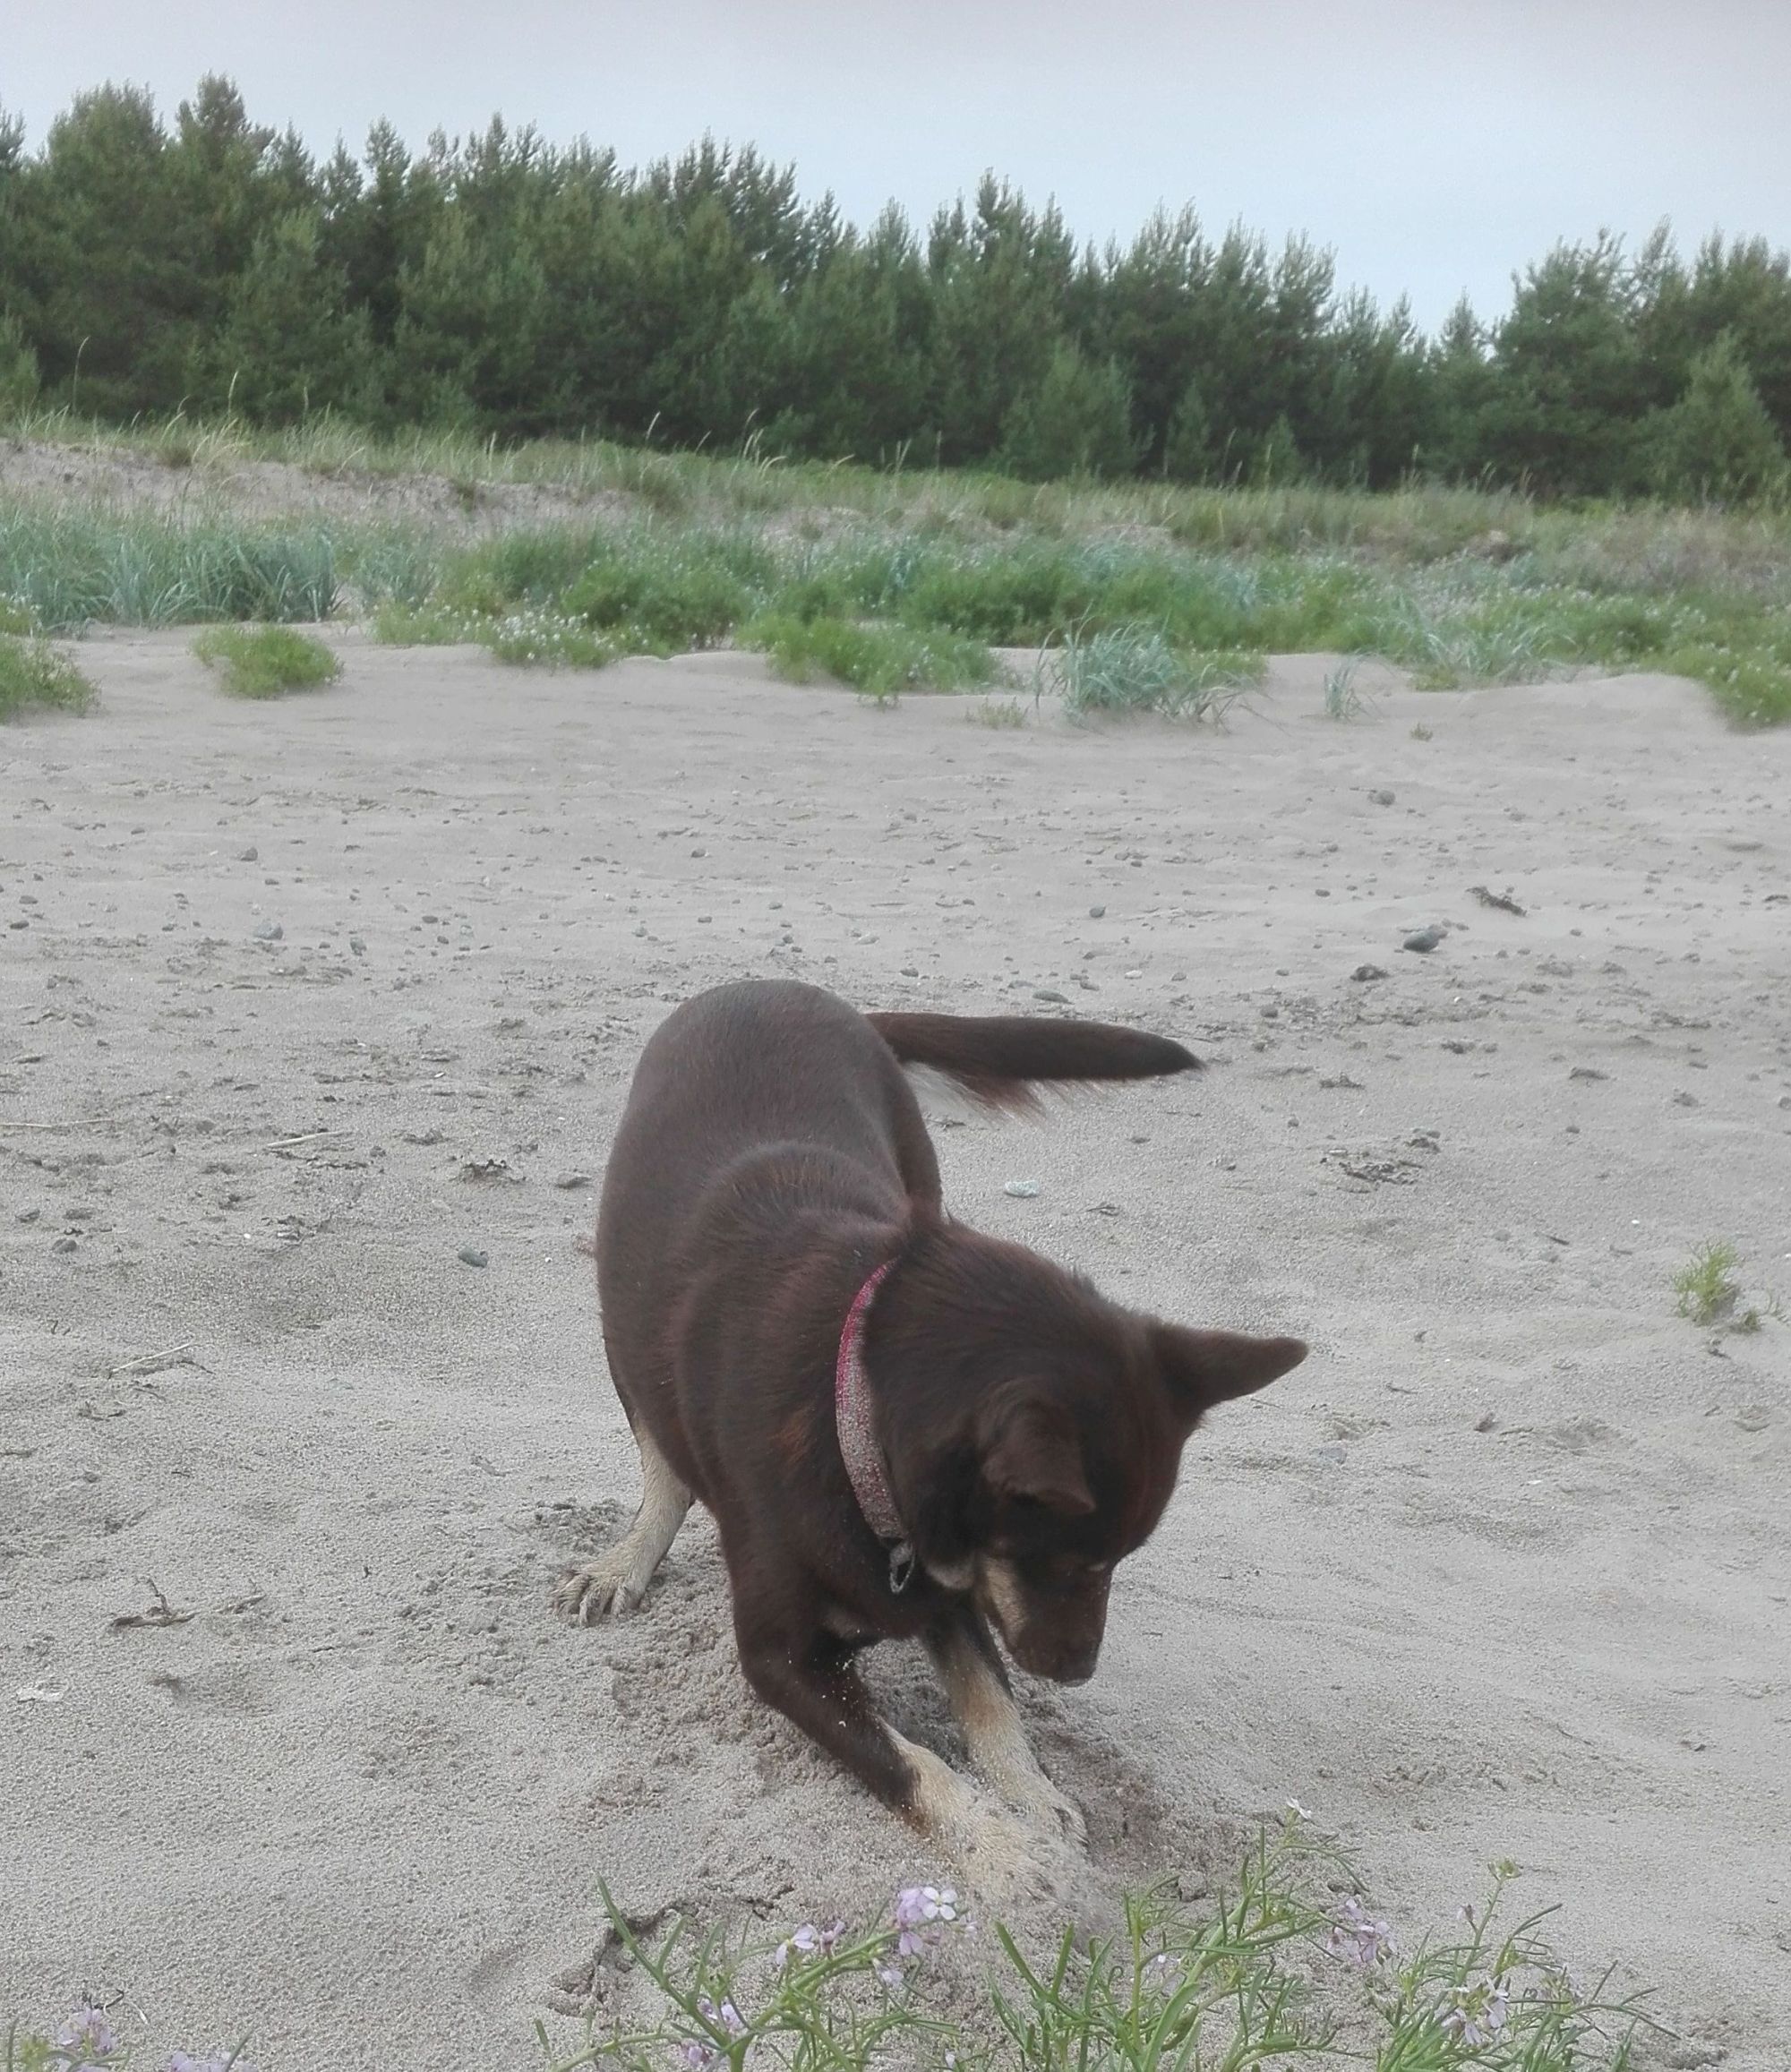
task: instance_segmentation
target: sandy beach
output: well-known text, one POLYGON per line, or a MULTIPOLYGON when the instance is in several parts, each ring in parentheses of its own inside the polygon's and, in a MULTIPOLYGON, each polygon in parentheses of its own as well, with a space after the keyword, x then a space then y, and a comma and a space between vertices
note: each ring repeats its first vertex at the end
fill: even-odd
MULTIPOLYGON (((1118 1575, 1102 1669, 1085 1689, 1021 1694, 1045 1767, 1085 1811, 1099 1881, 1213 1874, 1291 1796, 1350 1854, 1398 1929, 1444 1925, 1507 1856, 1575 1969, 1658 1990, 1659 2066, 1784 2072, 1791 2051, 1791 1322, 1725 1333, 1676 1315, 1670 1279, 1701 1240, 1732 1238, 1751 1304, 1791 1291, 1791 732, 1732 732, 1693 685, 1652 676, 1419 695, 1365 667, 1366 717, 1324 718, 1322 658, 1283 659, 1226 728, 1069 725, 1048 703, 1017 730, 967 724, 968 701, 914 697, 884 711, 725 653, 561 676, 506 669, 475 649, 385 649, 330 627, 347 667, 330 689, 263 706, 223 697, 178 633, 99 635, 80 645, 99 709, 0 733, 0 2015, 53 2020, 91 1991, 147 2053, 245 2033, 262 2072, 540 2062, 531 2024, 569 2041, 595 1994, 601 1876, 627 1907, 778 1922, 881 1910, 926 1853, 744 1688, 711 1528, 694 1517, 635 1620, 582 1631, 553 1615, 553 1575, 624 1523, 637 1495, 632 1447, 604 1371, 590 1265, 576 1250, 638 1049, 672 1004, 724 978, 799 974, 865 1006, 1089 1015, 1164 1030, 1212 1060, 1204 1078, 1062 1103, 1041 1126, 974 1121, 938 1130, 949 1205, 1170 1317, 1307 1336, 1308 1363, 1195 1439, 1163 1529, 1118 1575)), ((870 1672, 896 1720, 949 1755, 956 1745, 919 1657, 884 1649, 870 1672)))

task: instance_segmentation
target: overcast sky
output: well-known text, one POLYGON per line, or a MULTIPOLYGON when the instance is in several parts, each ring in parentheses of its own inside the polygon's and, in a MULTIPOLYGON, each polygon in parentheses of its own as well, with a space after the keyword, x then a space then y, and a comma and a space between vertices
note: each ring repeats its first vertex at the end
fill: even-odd
POLYGON ((1040 201, 1053 194, 1081 236, 1129 233, 1158 201, 1194 201, 1210 228, 1238 219, 1275 237, 1300 230, 1335 250, 1341 277, 1388 300, 1409 290, 1419 321, 1433 327, 1463 288, 1487 313, 1506 303, 1512 272, 1562 236, 1583 238, 1605 224, 1638 238, 1666 216, 1687 246, 1715 227, 1791 246, 1791 0, 0 0, 0 104, 25 119, 34 142, 76 91, 110 79, 147 85, 169 114, 206 70, 233 75, 258 121, 296 124, 316 149, 360 141, 381 114, 418 145, 433 127, 480 128, 493 112, 562 141, 585 133, 632 163, 678 150, 707 131, 794 163, 805 194, 833 191, 848 217, 865 221, 892 197, 920 218, 993 167, 1040 201))

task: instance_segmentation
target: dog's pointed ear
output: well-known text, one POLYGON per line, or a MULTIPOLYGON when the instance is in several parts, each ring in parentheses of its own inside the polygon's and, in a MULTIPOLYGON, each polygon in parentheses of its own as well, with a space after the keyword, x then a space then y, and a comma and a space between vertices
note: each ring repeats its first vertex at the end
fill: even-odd
POLYGON ((988 1486, 1000 1496, 1033 1502, 1065 1516, 1084 1516, 1093 1511, 1096 1504, 1086 1478, 1079 1433, 1069 1412, 1047 1400, 1023 1400, 995 1407, 988 1424, 981 1457, 981 1474, 988 1486))
POLYGON ((1255 1392, 1298 1365, 1307 1355, 1307 1344, 1290 1337, 1265 1337, 1220 1330, 1197 1330, 1161 1323, 1153 1327, 1153 1342, 1161 1374, 1170 1396, 1192 1426, 1214 1404, 1255 1392))

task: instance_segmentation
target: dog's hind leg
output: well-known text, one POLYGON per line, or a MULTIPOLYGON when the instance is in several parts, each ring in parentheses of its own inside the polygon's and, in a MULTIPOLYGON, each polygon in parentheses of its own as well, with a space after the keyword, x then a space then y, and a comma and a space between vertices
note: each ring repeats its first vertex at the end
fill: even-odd
POLYGON ((1004 1798, 1048 1829, 1081 1845, 1086 1839, 1081 1811, 1047 1777, 1031 1748, 998 1655, 980 1616, 967 1605, 941 1622, 927 1635, 927 1646, 945 1688, 950 1707, 964 1734, 971 1762, 1004 1798))
POLYGON ((633 1428, 641 1460, 643 1494, 637 1514, 624 1537, 598 1558, 565 1574, 555 1588, 554 1603, 563 1614, 587 1625, 607 1614, 620 1616, 632 1611, 640 1602, 652 1576, 672 1544, 692 1503, 692 1494, 673 1469, 647 1432, 637 1423, 633 1428))

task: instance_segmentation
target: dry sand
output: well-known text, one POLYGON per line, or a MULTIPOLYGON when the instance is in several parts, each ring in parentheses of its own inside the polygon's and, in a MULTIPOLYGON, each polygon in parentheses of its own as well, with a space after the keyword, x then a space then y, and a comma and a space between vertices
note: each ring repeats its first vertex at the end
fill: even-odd
POLYGON ((253 523, 392 524, 475 536, 516 527, 570 521, 615 521, 638 513, 636 498, 613 491, 582 492, 568 485, 453 478, 438 473, 381 471, 348 465, 311 467, 252 458, 195 432, 196 455, 175 441, 162 447, 0 439, 0 497, 134 511, 150 511, 178 519, 236 518, 253 523))
MULTIPOLYGON (((780 688, 734 655, 548 677, 459 651, 382 651, 334 631, 348 664, 338 688, 267 707, 220 697, 175 634, 90 641, 101 710, 0 734, 0 2005, 53 2018, 83 1989, 108 1993, 146 2049, 248 2031, 265 2068, 534 2064, 533 2019, 574 2035, 607 1878, 631 1909, 677 1902, 776 1922, 874 1908, 924 1859, 904 1832, 745 1692, 709 1527, 693 1519, 640 1618, 587 1632, 550 1614, 553 1574, 626 1519, 636 1485, 577 1236, 637 1050, 669 1004, 724 977, 800 972, 867 1005, 1100 1014, 1178 1033, 1215 1060, 1205 1079, 1072 1104, 1041 1129, 980 1123, 939 1133, 952 1204, 1172 1316, 1307 1333, 1309 1363, 1195 1442, 1164 1528, 1119 1577, 1102 1672, 1085 1690, 1024 1693, 1047 1765, 1085 1807, 1103 1879, 1209 1870, 1291 1795, 1344 1843, 1409 1939, 1478 1894, 1488 1859, 1513 1856, 1575 1965, 1653 1985, 1682 2041, 1654 2061, 1780 2072, 1791 2059, 1791 1446, 1786 1323, 1717 1338, 1675 1315, 1669 1276, 1704 1237, 1735 1238, 1753 1291, 1791 1290, 1791 734, 1731 733, 1691 686, 1650 678, 1386 699, 1356 724, 1320 717, 1320 662, 1286 662, 1229 731, 973 727, 948 699, 876 711, 835 692, 780 688), (151 1578, 182 1622, 114 1626, 152 1605, 151 1578), (1524 916, 1484 908, 1472 886, 1512 887, 1524 916), (1427 958, 1400 946, 1425 921, 1449 928, 1427 958)), ((884 1649, 873 1673, 904 1723, 953 1745, 918 1665, 884 1649)))

